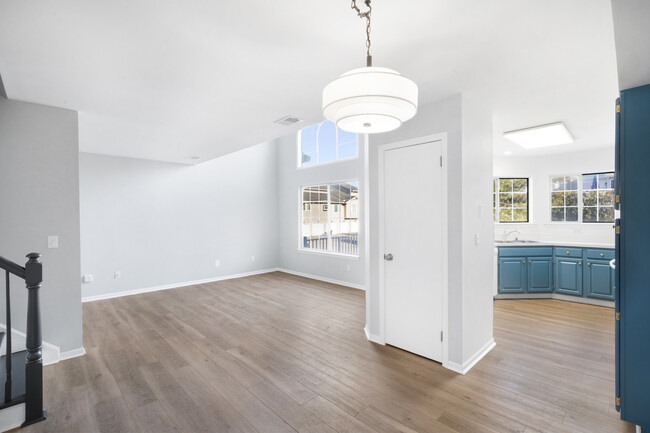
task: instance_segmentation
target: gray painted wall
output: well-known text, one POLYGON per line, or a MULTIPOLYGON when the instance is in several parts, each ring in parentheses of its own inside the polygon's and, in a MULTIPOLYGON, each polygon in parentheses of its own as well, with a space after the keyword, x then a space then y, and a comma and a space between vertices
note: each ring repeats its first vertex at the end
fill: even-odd
POLYGON ((297 167, 297 134, 292 134, 277 140, 278 144, 279 214, 278 220, 279 242, 279 267, 286 269, 334 280, 360 287, 365 287, 365 262, 366 258, 364 225, 363 221, 365 216, 364 207, 367 189, 364 183, 364 170, 363 139, 359 136, 358 151, 358 158, 324 165, 299 169, 297 167), (333 255, 329 255, 300 251, 300 187, 305 186, 353 180, 359 181, 360 231, 359 245, 360 254, 358 259, 333 255))
POLYGON ((194 166, 80 153, 80 177, 82 274, 93 274, 94 282, 82 285, 82 297, 95 296, 199 280, 278 267, 277 143, 268 142, 194 166), (121 279, 114 279, 115 271, 121 271, 121 279), (215 267, 215 259, 220 259, 221 267, 215 267))
MULTIPOLYGON (((33 251, 42 253, 44 266, 44 281, 41 293, 43 340, 61 347, 62 352, 82 347, 82 332, 80 286, 79 192, 78 119, 76 112, 52 107, 13 101, 0 97, 0 197, 0 254, 24 266, 26 254, 33 251), (47 238, 50 234, 59 236, 59 249, 47 249, 47 238)), ((13 279, 12 284, 12 327, 24 332, 26 321, 26 291, 23 280, 13 279)))

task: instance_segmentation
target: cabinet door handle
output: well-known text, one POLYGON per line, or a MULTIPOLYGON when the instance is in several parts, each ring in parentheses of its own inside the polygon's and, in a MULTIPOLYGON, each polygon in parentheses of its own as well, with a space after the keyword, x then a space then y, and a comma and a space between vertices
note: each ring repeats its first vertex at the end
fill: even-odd
POLYGON ((580 265, 582 265, 582 262, 577 263, 580 265))
POLYGON ((604 253, 601 253, 600 256, 603 257, 604 255, 604 253))
POLYGON ((569 255, 570 255, 570 251, 566 251, 566 254, 569 255))
POLYGON ((591 266, 591 263, 588 262, 587 265, 590 266, 591 266))
POLYGON ((521 262, 525 264, 527 262, 524 260, 521 262))
POLYGON ((529 263, 532 263, 532 260, 529 260, 529 263))

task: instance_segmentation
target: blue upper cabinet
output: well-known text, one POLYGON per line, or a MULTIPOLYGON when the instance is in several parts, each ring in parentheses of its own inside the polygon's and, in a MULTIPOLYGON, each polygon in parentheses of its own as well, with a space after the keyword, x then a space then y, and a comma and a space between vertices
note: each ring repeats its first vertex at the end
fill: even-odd
POLYGON ((529 257, 527 265, 527 289, 528 293, 550 293, 553 289, 553 271, 552 258, 550 257, 541 258, 537 257, 529 257))
POLYGON ((586 259, 587 261, 586 265, 584 268, 584 280, 583 284, 585 291, 585 296, 598 299, 609 300, 614 300, 614 293, 613 289, 614 285, 614 274, 609 265, 609 261, 595 260, 586 259))
POLYGON ((582 296, 583 292, 582 279, 582 258, 571 258, 557 257, 556 260, 555 272, 556 292, 558 293, 570 295, 582 296))
POLYGON ((616 253, 617 289, 617 316, 621 318, 617 328, 617 348, 618 352, 617 375, 617 388, 622 419, 642 426, 644 431, 650 428, 650 377, 648 366, 650 355, 650 261, 650 231, 649 227, 650 203, 647 196, 650 189, 650 176, 647 171, 650 166, 650 85, 622 91, 617 118, 617 188, 620 195, 620 219, 617 223, 617 249, 616 253))
POLYGON ((499 260, 499 291, 502 293, 525 293, 526 291, 525 285, 526 279, 526 257, 506 257, 499 260))

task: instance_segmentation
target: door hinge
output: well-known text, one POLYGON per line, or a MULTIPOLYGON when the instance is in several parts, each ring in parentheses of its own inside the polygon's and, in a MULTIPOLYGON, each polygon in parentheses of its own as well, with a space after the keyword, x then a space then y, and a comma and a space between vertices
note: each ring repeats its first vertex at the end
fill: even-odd
POLYGON ((552 263, 555 264, 556 262, 555 258, 554 260, 553 258, 552 263))
POLYGON ((500 260, 499 259, 497 263, 500 264, 500 260))
POLYGON ((441 331, 440 336, 440 341, 443 342, 443 331, 441 331))
POLYGON ((620 196, 618 193, 615 197, 615 199, 616 203, 620 203, 620 196))
POLYGON ((620 104, 617 104, 616 107, 616 112, 619 113, 621 112, 621 108, 620 104))
POLYGON ((556 289, 556 285, 554 285, 553 284, 552 289, 556 289))
POLYGON ((440 167, 444 166, 443 165, 443 159, 441 155, 440 157, 440 167))
POLYGON ((620 312, 616 312, 615 316, 616 320, 616 321, 620 321, 621 315, 621 313, 620 312))
POLYGON ((616 406, 620 407, 621 405, 621 399, 620 397, 616 397, 616 406))
POLYGON ((615 231, 617 235, 620 235, 621 233, 620 225, 618 226, 616 226, 615 231))

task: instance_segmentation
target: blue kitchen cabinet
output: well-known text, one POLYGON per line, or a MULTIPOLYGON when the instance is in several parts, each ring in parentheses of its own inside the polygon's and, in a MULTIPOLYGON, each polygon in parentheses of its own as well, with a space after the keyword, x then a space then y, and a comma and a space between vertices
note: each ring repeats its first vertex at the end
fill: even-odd
POLYGON ((648 371, 648 364, 650 357, 650 253, 650 231, 649 227, 650 203, 647 199, 650 188, 650 177, 647 172, 650 162, 650 84, 622 91, 616 115, 616 202, 620 210, 620 218, 616 222, 616 283, 616 406, 620 411, 622 419, 641 426, 644 432, 650 428, 650 375, 648 371))
POLYGON ((499 260, 498 270, 499 274, 499 293, 526 293, 526 257, 504 257, 499 260))
POLYGON ((552 257, 529 257, 527 265, 527 293, 551 293, 553 289, 553 270, 552 257))
POLYGON ((582 268, 582 258, 573 258, 557 257, 555 267, 555 292, 558 293, 567 295, 582 296, 583 292, 582 277, 583 277, 582 268))
POLYGON ((611 301, 614 300, 614 273, 609 265, 609 261, 595 260, 586 259, 587 261, 586 265, 584 268, 584 275, 583 286, 585 291, 584 295, 591 298, 607 300, 611 301))

